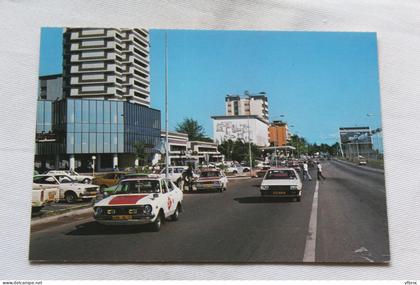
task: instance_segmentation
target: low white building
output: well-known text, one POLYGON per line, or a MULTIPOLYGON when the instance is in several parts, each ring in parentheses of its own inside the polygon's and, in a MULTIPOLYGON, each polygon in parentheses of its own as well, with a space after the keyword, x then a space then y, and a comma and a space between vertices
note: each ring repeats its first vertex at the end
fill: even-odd
MULTIPOLYGON (((189 161, 193 160, 197 163, 216 162, 224 160, 224 157, 218 150, 217 144, 213 142, 199 141, 189 141, 187 133, 168 132, 169 158, 168 165, 184 165, 187 160, 189 161)), ((163 129, 161 132, 161 142, 162 146, 161 150, 161 154, 157 154, 153 162, 155 164, 164 157, 165 149, 164 147, 166 142, 166 134, 163 129)))
POLYGON ((249 141, 259 146, 268 146, 269 144, 268 128, 269 126, 267 122, 260 117, 256 115, 237 115, 235 116, 212 116, 213 122, 213 137, 215 142, 219 144, 224 141, 229 140, 229 139, 234 141, 241 140, 247 143, 249 141))

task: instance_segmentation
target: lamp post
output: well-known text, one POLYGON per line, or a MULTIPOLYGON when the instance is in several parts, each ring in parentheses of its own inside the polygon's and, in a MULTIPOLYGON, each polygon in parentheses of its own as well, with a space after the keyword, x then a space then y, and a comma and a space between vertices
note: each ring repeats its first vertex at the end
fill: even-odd
POLYGON ((168 57, 167 36, 167 32, 165 32, 165 137, 166 135, 165 142, 165 176, 167 180, 168 178, 168 168, 169 154, 168 145, 169 147, 168 138, 168 57))
POLYGON ((95 174, 95 164, 96 156, 93 155, 92 158, 92 175, 94 178, 95 174))
POLYGON ((249 158, 250 170, 250 174, 252 171, 252 155, 251 146, 250 129, 250 123, 249 119, 250 115, 248 115, 248 138, 249 154, 249 158))

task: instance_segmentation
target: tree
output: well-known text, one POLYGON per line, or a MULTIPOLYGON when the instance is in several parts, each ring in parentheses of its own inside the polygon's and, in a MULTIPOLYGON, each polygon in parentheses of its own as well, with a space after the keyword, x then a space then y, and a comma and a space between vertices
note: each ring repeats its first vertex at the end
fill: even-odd
MULTIPOLYGON (((225 140, 218 146, 218 150, 225 156, 227 160, 231 160, 240 162, 245 161, 249 164, 249 144, 245 143, 241 140, 231 141, 233 140, 225 140)), ((261 155, 261 151, 255 144, 251 143, 251 150, 253 165, 255 165, 255 159, 261 155)))
POLYGON ((213 141, 205 135, 205 131, 203 126, 202 126, 195 120, 191 118, 185 118, 182 122, 177 124, 175 131, 188 134, 188 139, 191 141, 203 140, 208 141, 213 141))
POLYGON ((139 165, 143 165, 147 163, 149 159, 150 154, 151 153, 147 152, 147 148, 151 146, 142 141, 138 141, 133 144, 134 152, 136 156, 136 157, 139 161, 139 165))

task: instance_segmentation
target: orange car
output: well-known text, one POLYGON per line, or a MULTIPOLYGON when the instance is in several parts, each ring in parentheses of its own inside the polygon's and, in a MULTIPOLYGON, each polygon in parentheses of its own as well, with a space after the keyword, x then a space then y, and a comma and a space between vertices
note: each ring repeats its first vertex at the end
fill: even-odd
POLYGON ((92 182, 92 184, 98 185, 100 186, 100 190, 101 192, 106 188, 110 187, 117 184, 122 177, 128 173, 126 172, 120 172, 116 171, 118 172, 113 172, 101 174, 96 176, 95 177, 92 182))

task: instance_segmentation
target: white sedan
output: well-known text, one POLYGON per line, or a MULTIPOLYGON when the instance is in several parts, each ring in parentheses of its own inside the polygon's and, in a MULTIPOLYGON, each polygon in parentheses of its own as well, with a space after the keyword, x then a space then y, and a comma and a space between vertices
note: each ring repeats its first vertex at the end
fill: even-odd
POLYGON ((85 175, 81 175, 78 173, 72 170, 51 170, 45 174, 52 175, 66 175, 70 177, 75 181, 87 184, 91 183, 94 177, 92 176, 85 175))
POLYGON ((295 198, 298 203, 301 199, 302 191, 302 183, 299 176, 294 168, 270 168, 265 175, 260 187, 261 196, 266 197, 288 197, 295 198))
POLYGON ((116 188, 115 195, 112 195, 98 202, 94 206, 94 217, 98 223, 105 225, 136 225, 151 224, 153 231, 159 231, 162 225, 168 217, 174 221, 178 220, 179 214, 182 210, 183 193, 171 180, 158 177, 145 177, 141 178, 131 178, 121 181, 116 188))
POLYGON ((66 175, 35 175, 33 179, 33 189, 39 189, 51 186, 55 186, 59 188, 59 199, 64 200, 68 203, 75 203, 78 199, 87 200, 91 200, 96 197, 100 186, 80 183, 77 183, 68 176, 66 175))

